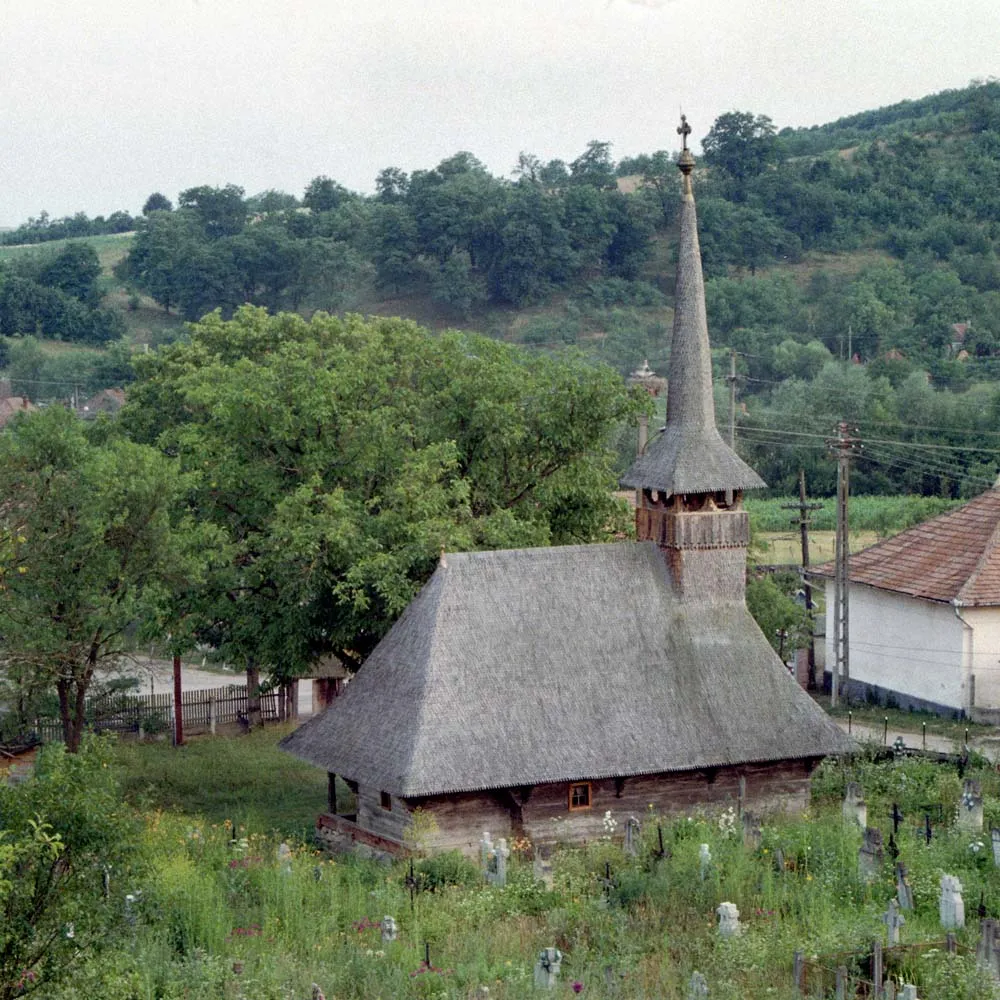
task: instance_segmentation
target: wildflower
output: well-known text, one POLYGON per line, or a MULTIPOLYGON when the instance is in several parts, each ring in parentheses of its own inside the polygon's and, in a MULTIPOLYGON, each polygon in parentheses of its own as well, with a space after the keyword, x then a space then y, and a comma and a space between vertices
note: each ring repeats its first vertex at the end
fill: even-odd
POLYGON ((582 992, 584 988, 584 984, 579 981, 575 981, 571 984, 571 988, 574 993, 578 994, 582 992))

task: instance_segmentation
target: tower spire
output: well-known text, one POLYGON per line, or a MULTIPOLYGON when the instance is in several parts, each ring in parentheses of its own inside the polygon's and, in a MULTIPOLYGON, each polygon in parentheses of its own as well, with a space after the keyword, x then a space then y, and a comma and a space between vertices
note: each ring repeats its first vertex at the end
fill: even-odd
POLYGON ((724 442, 715 425, 711 359, 695 201, 691 182, 695 160, 686 143, 692 128, 683 114, 677 131, 684 144, 677 164, 683 179, 674 317, 668 373, 667 426, 626 474, 621 483, 628 487, 656 490, 667 495, 716 493, 764 487, 764 481, 724 442))

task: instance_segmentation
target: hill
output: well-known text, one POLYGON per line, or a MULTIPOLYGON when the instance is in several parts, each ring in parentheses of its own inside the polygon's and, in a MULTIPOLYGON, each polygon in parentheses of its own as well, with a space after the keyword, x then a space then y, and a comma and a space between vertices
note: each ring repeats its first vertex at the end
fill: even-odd
MULTIPOLYGON (((886 439, 955 449, 927 460, 859 468, 869 492, 907 489, 952 495, 980 488, 997 470, 992 412, 1000 412, 994 385, 1000 364, 1000 84, 991 80, 808 128, 777 131, 765 115, 737 111, 719 117, 705 137, 696 180, 710 328, 716 348, 737 355, 742 443, 772 483, 791 483, 799 463, 811 468, 822 491, 832 487, 822 441, 840 417, 860 422, 886 439), (925 429, 911 429, 918 413, 925 429)), ((132 235, 89 237, 103 269, 96 288, 132 343, 153 346, 183 334, 183 320, 250 301, 274 309, 347 311, 408 316, 434 329, 462 326, 544 351, 575 347, 627 374, 646 357, 654 369, 665 372, 671 308, 676 169, 665 151, 614 163, 609 144, 596 141, 569 163, 523 154, 513 180, 494 177, 470 153, 460 152, 425 171, 383 170, 372 197, 357 196, 326 176, 313 179, 301 199, 275 190, 247 198, 238 186, 181 191, 176 209, 164 196, 152 196, 132 235)), ((47 266, 30 258, 61 253, 66 243, 50 242, 43 249, 0 247, 0 330, 15 356, 23 333, 80 341, 85 339, 40 307, 12 277, 36 281, 47 266)), ((33 220, 3 238, 44 237, 90 222, 77 216, 67 220, 33 220)), ((36 393, 47 378, 35 365, 36 393)), ((729 360, 720 358, 718 377, 724 380, 729 360)))

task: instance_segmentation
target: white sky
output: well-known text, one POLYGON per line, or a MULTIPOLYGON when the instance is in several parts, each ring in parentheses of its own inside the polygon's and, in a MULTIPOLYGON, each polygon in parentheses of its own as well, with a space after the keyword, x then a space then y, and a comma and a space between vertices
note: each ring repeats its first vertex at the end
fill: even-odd
POLYGON ((778 127, 813 124, 1000 74, 1000 0, 543 0, 75 0, 0 0, 0 226, 15 225, 45 209, 54 218, 82 210, 91 216, 123 208, 135 213, 154 189, 175 200, 178 191, 199 184, 240 184, 249 195, 271 187, 301 195, 310 178, 324 173, 353 189, 368 192, 382 167, 429 168, 459 150, 470 150, 496 174, 508 175, 520 150, 571 161, 591 139, 611 140, 615 158, 677 146, 678 109, 683 106, 699 140, 721 112, 735 109, 770 115, 778 127))

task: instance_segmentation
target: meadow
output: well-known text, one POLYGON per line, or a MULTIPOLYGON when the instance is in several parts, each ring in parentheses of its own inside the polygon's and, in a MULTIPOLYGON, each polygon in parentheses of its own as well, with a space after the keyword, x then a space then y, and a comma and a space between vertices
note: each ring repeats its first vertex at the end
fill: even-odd
POLYGON ((841 819, 841 802, 847 780, 860 781, 868 799, 868 821, 890 839, 892 802, 905 816, 895 840, 909 871, 915 906, 902 930, 903 945, 930 945, 907 953, 886 950, 887 970, 934 1000, 977 1000, 995 995, 974 957, 979 900, 990 914, 1000 913, 1000 881, 989 844, 989 826, 1000 824, 1000 779, 985 761, 973 759, 967 774, 983 782, 987 834, 962 832, 951 822, 963 790, 955 767, 905 759, 878 764, 870 753, 822 766, 815 776, 811 809, 802 818, 765 817, 759 843, 747 843, 735 810, 673 817, 640 816, 642 844, 635 858, 622 851, 622 817, 608 816, 605 837, 583 848, 556 848, 550 887, 534 877, 531 845, 515 841, 504 888, 485 883, 478 862, 451 855, 417 860, 411 884, 408 865, 319 854, 307 837, 308 812, 322 807, 325 776, 289 759, 274 746, 280 733, 273 729, 235 740, 200 740, 179 751, 157 744, 120 744, 116 755, 130 800, 142 809, 145 873, 130 885, 112 885, 111 903, 123 909, 122 938, 96 957, 85 956, 61 986, 45 990, 51 1000, 181 1000, 306 1000, 317 985, 327 1000, 488 997, 509 1000, 534 995, 533 970, 540 949, 557 946, 563 955, 560 979, 551 996, 685 998, 695 969, 706 977, 712 998, 790 998, 793 954, 798 949, 818 965, 848 961, 843 956, 886 936, 882 916, 896 889, 890 852, 870 881, 859 875, 860 828, 841 819), (938 885, 943 872, 958 876, 964 885, 968 927, 958 933, 958 954, 946 954, 938 916, 938 885), (730 941, 719 938, 715 910, 722 900, 737 904, 744 932, 730 941), (379 923, 390 914, 398 924, 397 940, 383 942, 379 923), (933 804, 934 820, 931 843, 924 838, 924 813, 933 804), (700 845, 707 845, 712 861, 703 867, 700 845), (657 858, 660 831, 666 856, 657 858))

